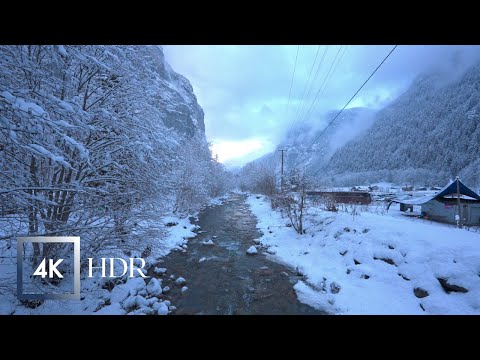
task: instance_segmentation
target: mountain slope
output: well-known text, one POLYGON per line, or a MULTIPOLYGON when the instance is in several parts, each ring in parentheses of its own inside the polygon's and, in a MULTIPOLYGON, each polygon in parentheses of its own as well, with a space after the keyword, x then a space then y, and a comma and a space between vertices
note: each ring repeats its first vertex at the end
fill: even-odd
POLYGON ((365 108, 352 108, 344 111, 332 125, 324 132, 325 126, 338 114, 338 110, 330 111, 325 116, 321 117, 320 116, 311 123, 296 128, 288 134, 284 142, 288 150, 287 162, 286 163, 289 168, 302 164, 308 164, 313 168, 319 168, 326 164, 335 151, 356 136, 362 134, 371 126, 374 119, 375 111, 365 108), (318 138, 320 141, 314 141, 318 138))
POLYGON ((185 77, 175 72, 165 60, 162 48, 158 46, 134 46, 135 50, 139 57, 133 59, 135 66, 138 70, 138 74, 145 74, 141 79, 144 83, 148 83, 149 92, 147 100, 160 112, 160 118, 165 126, 172 129, 181 134, 191 137, 199 133, 201 137, 205 137, 204 114, 203 110, 198 103, 191 84, 185 77))
POLYGON ((346 143, 355 136, 362 134, 371 126, 374 118, 375 111, 365 108, 354 108, 345 110, 334 124, 325 131, 321 136, 321 140, 310 146, 314 140, 322 133, 325 126, 329 122, 337 115, 338 111, 330 111, 324 116, 318 115, 312 122, 299 124, 293 128, 287 133, 283 142, 277 148, 274 152, 265 155, 249 163, 250 164, 266 168, 274 169, 278 176, 280 174, 281 160, 279 149, 288 149, 284 155, 284 169, 290 169, 299 165, 309 164, 314 169, 322 168, 328 161, 335 151, 346 143))
POLYGON ((468 183, 475 185, 480 184, 479 170, 480 140, 480 63, 468 70, 459 80, 443 85, 441 74, 432 74, 419 77, 403 95, 376 115, 374 124, 364 135, 351 141, 337 151, 325 166, 318 168, 321 180, 341 185, 351 185, 361 182, 365 183, 385 180, 399 183, 406 182, 433 184, 442 184, 458 174, 468 183))

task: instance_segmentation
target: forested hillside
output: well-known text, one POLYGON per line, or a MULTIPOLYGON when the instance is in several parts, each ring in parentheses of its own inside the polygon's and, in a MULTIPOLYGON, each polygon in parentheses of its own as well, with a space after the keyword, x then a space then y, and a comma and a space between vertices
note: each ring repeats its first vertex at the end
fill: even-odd
POLYGON ((322 171, 323 179, 345 185, 349 185, 386 180, 398 183, 407 182, 421 184, 444 184, 459 174, 464 181, 474 186, 480 185, 480 63, 467 71, 461 78, 449 83, 443 83, 441 74, 432 74, 419 77, 406 92, 395 101, 377 114, 374 124, 366 134, 353 140, 337 151, 322 171))

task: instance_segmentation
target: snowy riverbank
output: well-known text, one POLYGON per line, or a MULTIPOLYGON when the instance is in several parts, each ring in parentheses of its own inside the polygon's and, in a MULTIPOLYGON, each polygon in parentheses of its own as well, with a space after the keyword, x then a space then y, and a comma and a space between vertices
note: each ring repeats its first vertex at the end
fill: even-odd
MULTIPOLYGON (((13 252, 11 258, 3 258, 0 264, 0 306, 0 315, 15 314, 99 314, 120 315, 129 313, 136 314, 154 314, 165 315, 175 310, 166 293, 174 286, 173 279, 168 277, 153 279, 147 284, 142 278, 136 278, 130 279, 125 276, 114 280, 115 287, 108 286, 109 279, 100 277, 98 272, 93 278, 88 278, 82 272, 81 281, 81 288, 82 300, 59 301, 53 300, 47 300, 35 308, 31 308, 21 304, 16 295, 16 259, 13 252)), ((182 218, 175 216, 164 217, 162 222, 165 227, 166 235, 157 241, 158 248, 153 252, 160 257, 168 255, 172 251, 186 251, 188 239, 195 237, 197 226, 192 224, 188 217, 182 218)), ((145 260, 148 266, 153 266, 163 260, 148 256, 145 260)), ((126 258, 123 253, 116 256, 126 258)))
POLYGON ((258 228, 265 234, 260 238, 261 244, 269 248, 272 258, 296 268, 306 276, 294 286, 299 300, 317 308, 336 314, 480 314, 480 234, 435 223, 416 222, 408 219, 362 212, 355 216, 343 212, 333 213, 311 208, 306 218, 307 234, 300 236, 292 228, 285 225, 290 221, 271 209, 268 198, 250 195, 247 202, 258 219, 258 228))

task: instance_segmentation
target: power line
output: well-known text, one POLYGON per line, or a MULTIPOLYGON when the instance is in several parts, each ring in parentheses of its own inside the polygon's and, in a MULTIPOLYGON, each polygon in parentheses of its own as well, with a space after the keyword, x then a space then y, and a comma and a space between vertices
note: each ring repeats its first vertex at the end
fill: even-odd
POLYGON ((395 45, 392 49, 375 69, 360 87, 348 101, 346 104, 336 115, 327 125, 322 131, 314 140, 307 149, 304 150, 301 156, 297 157, 300 159, 298 162, 301 162, 301 158, 318 140, 332 124, 341 114, 349 104, 362 89, 389 57, 397 47, 399 45, 395 45))
POLYGON ((291 84, 289 92, 289 96, 287 104, 287 109, 286 113, 288 114, 289 107, 291 96, 292 89, 293 85, 294 79, 297 63, 298 56, 300 45, 298 45, 295 59, 294 68, 292 76, 291 84))
MULTIPOLYGON (((307 87, 310 81, 313 70, 321 47, 320 44, 317 49, 313 63, 309 73, 308 78, 303 91, 297 111, 295 117, 297 117, 303 101, 307 87)), ((293 121, 292 124, 293 126, 293 121)))
MULTIPOLYGON (((307 117, 316 101, 318 96, 324 85, 326 81, 327 77, 328 77, 341 49, 342 49, 343 45, 341 45, 338 50, 332 62, 328 71, 323 80, 322 84, 317 92, 315 97, 311 105, 302 121, 298 121, 303 118, 300 115, 294 122, 295 123, 300 123, 300 124, 304 123, 307 118, 307 117)), ((293 123, 292 124, 292 129, 293 127, 293 123)), ((291 130, 290 128, 289 131, 291 130)))
POLYGON ((301 158, 318 140, 332 124, 340 115, 355 97, 362 89, 379 69, 381 67, 394 51, 397 47, 399 45, 395 45, 392 49, 375 69, 360 87, 348 101, 345 105, 337 114, 327 125, 322 131, 315 139, 307 149, 305 149, 301 156, 298 157, 300 159, 297 163, 301 162, 301 158))
POLYGON ((321 98, 325 91, 329 83, 338 67, 343 57, 348 49, 348 44, 344 49, 344 50, 341 54, 336 63, 335 62, 343 46, 341 46, 334 59, 327 74, 326 75, 322 84, 319 90, 316 95, 314 100, 302 121, 299 122, 299 124, 303 124, 308 120, 311 115, 313 109, 316 101, 321 98), (333 65, 333 70, 331 69, 333 65))
MULTIPOLYGON (((327 87, 334 74, 348 49, 348 45, 346 46, 345 46, 344 50, 341 54, 337 62, 334 66, 332 71, 330 74, 330 75, 326 81, 324 86, 319 95, 318 100, 320 100, 325 92, 325 90, 327 87)), ((305 123, 308 120, 312 113, 312 111, 309 112, 304 120, 305 123)), ((312 104, 311 111, 312 109, 313 111, 314 106, 312 104)))
POLYGON ((320 98, 324 93, 325 89, 328 85, 338 67, 342 60, 345 54, 348 50, 348 46, 349 45, 345 46, 343 53, 340 55, 339 59, 333 69, 332 73, 331 73, 329 78, 328 78, 324 88, 322 91, 321 95, 320 93, 320 98))
POLYGON ((303 122, 307 119, 316 102, 319 95, 323 88, 327 78, 329 76, 333 66, 343 46, 344 45, 341 45, 336 54, 334 59, 331 64, 329 69, 322 83, 322 84, 317 92, 315 97, 311 104, 310 108, 307 111, 302 121, 303 122))
MULTIPOLYGON (((297 108, 297 111, 288 128, 286 135, 287 137, 290 132, 295 126, 295 125, 298 121, 298 116, 302 111, 304 107, 305 103, 303 100, 308 98, 315 82, 318 76, 320 70, 324 61, 325 56, 328 51, 328 46, 325 45, 325 49, 322 55, 322 57, 315 73, 315 75, 308 89, 308 91, 306 97, 304 96, 305 94, 305 90, 304 88, 304 93, 300 101, 299 108, 297 108)), ((306 84, 306 88, 307 87, 309 80, 311 76, 311 72, 310 70, 309 78, 306 84)), ((319 47, 315 58, 316 59, 318 55, 318 50, 320 49, 320 45, 319 47)), ((312 70, 315 63, 315 60, 312 66, 312 70)))
POLYGON ((308 99, 312 90, 313 90, 314 84, 316 81, 316 79, 322 66, 327 52, 328 52, 329 46, 326 46, 325 50, 322 56, 322 58, 317 69, 314 79, 310 85, 306 98, 308 99))
MULTIPOLYGON (((310 85, 309 89, 305 98, 305 102, 301 103, 301 106, 295 117, 292 122, 290 127, 287 133, 294 129, 296 125, 298 125, 299 121, 300 123, 304 122, 299 120, 303 118, 302 117, 301 115, 307 104, 308 99, 316 81, 316 79, 319 73, 319 71, 323 64, 325 57, 326 53, 328 52, 329 46, 325 46, 325 50, 322 56, 322 58, 316 71, 314 79, 310 85)), ((322 85, 323 87, 323 82, 322 85)))

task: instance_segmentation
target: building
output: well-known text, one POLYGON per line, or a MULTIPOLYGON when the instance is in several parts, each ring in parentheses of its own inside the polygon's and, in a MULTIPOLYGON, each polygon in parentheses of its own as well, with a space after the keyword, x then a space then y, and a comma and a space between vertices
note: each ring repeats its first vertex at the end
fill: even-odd
POLYGON ((456 224, 457 214, 461 217, 463 225, 467 225, 480 226, 480 196, 461 182, 457 176, 456 180, 451 182, 437 193, 434 195, 403 199, 393 199, 390 203, 387 208, 388 209, 392 203, 399 203, 402 211, 412 210, 414 205, 420 205, 422 216, 425 218, 441 222, 456 224))
POLYGON ((307 195, 311 196, 315 196, 317 199, 324 200, 334 201, 335 203, 352 204, 371 204, 372 200, 370 193, 366 192, 356 191, 308 191, 307 195))

